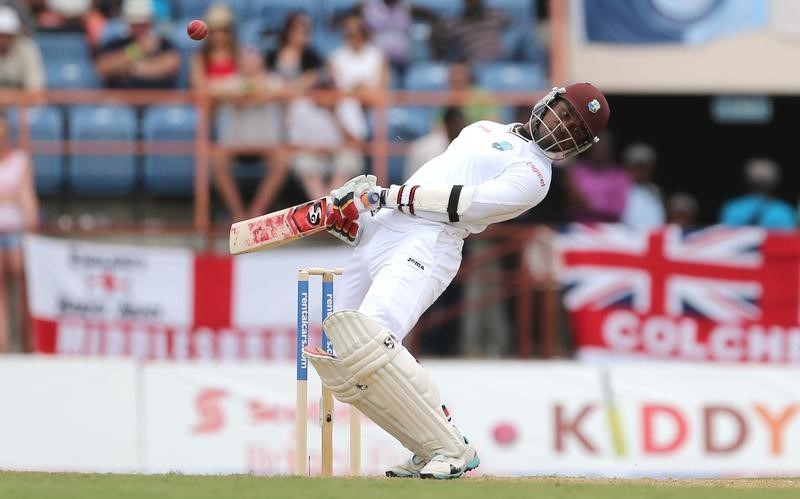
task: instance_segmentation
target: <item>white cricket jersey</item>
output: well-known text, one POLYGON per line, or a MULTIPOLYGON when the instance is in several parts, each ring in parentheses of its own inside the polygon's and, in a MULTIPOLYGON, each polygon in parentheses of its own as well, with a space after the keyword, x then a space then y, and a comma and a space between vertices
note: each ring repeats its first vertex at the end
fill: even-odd
POLYGON ((417 211, 417 217, 395 210, 381 210, 373 219, 378 223, 400 230, 411 229, 415 226, 447 225, 462 229, 461 237, 482 231, 490 224, 515 218, 542 201, 548 192, 551 180, 551 162, 536 144, 513 131, 516 124, 502 124, 489 121, 479 121, 464 128, 443 153, 427 162, 404 183, 408 185, 434 186, 466 185, 476 186, 471 205, 457 223, 439 222, 441 215, 426 218, 427 214, 417 211))

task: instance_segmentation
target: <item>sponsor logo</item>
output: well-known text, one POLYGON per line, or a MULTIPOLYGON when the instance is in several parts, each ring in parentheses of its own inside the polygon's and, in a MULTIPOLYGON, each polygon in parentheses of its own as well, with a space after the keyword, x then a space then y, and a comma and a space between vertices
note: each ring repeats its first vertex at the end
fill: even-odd
POLYGON ((389 349, 394 349, 395 347, 395 341, 392 336, 388 336, 384 339, 383 344, 389 349))
POLYGON ((512 144, 506 141, 502 141, 504 142, 494 142, 492 145, 493 148, 500 151, 505 151, 512 150, 513 148, 512 144))
POLYGON ((413 258, 411 257, 410 256, 407 260, 407 262, 412 264, 422 270, 425 270, 425 266, 413 258))
POLYGON ((527 163, 531 169, 537 176, 539 180, 540 186, 544 187, 546 185, 546 181, 543 174, 541 172, 536 166, 534 163, 530 162, 527 163))
POLYGON ((322 216, 322 203, 318 200, 308 211, 307 216, 308 223, 312 225, 317 225, 321 222, 322 216))
POLYGON ((589 102, 587 106, 589 111, 592 113, 596 113, 600 110, 601 106, 599 102, 595 99, 593 99, 593 100, 589 102))

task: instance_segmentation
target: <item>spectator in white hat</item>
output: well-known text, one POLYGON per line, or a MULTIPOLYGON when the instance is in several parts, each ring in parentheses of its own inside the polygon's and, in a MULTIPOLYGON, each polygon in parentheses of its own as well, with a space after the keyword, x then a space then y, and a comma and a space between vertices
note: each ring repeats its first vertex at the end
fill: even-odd
POLYGON ((180 65, 180 56, 172 43, 167 39, 159 35, 153 28, 154 7, 152 0, 125 0, 122 9, 122 14, 128 24, 128 31, 121 36, 111 40, 100 49, 96 65, 97 70, 109 88, 134 88, 138 89, 155 88, 171 88, 175 86, 180 65))
POLYGON ((19 16, 14 8, 6 5, 0 5, 0 88, 11 88, 33 90, 43 89, 45 80, 42 58, 38 48, 30 38, 21 34, 21 24, 19 16))
POLYGON ((623 154, 623 161, 629 172, 633 184, 629 190, 625 208, 623 212, 621 221, 630 227, 640 230, 651 230, 664 225, 666 218, 663 199, 659 188, 652 180, 655 169, 657 158, 656 152, 650 145, 642 143, 635 143, 627 147, 623 154))

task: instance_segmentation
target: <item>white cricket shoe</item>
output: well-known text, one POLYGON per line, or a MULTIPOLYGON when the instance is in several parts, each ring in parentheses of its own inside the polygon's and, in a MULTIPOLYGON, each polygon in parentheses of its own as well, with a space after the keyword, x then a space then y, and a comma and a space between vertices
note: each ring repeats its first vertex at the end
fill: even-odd
POLYGON ((479 467, 480 460, 473 445, 471 445, 467 439, 465 439, 466 449, 462 456, 455 458, 442 455, 436 455, 420 470, 419 475, 422 478, 447 479, 459 478, 465 473, 479 467))
POLYGON ((428 462, 423 457, 413 454, 408 460, 401 464, 390 467, 385 473, 386 477, 409 478, 420 478, 420 472, 428 462))

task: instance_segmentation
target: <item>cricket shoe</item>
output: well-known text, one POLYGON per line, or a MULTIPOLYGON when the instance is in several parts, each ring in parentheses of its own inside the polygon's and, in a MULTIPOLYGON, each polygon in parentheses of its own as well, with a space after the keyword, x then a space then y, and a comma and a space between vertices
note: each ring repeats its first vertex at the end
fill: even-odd
POLYGON ((430 461, 420 470, 419 474, 420 478, 451 479, 458 478, 479 466, 480 460, 473 445, 465 438, 466 450, 460 457, 451 457, 443 455, 434 455, 430 461))
POLYGON ((386 477, 409 478, 420 478, 420 472, 428 462, 423 457, 413 454, 408 460, 401 464, 390 467, 385 473, 386 477))

